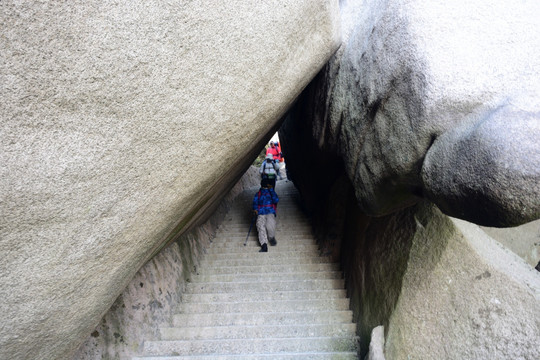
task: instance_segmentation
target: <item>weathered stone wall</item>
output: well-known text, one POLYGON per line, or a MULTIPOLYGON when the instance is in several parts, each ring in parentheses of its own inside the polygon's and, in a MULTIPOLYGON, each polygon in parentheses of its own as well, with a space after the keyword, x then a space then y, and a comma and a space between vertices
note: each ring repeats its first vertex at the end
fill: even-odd
POLYGON ((533 0, 513 4, 503 0, 466 2, 428 1, 371 1, 343 1, 344 34, 342 46, 321 73, 311 92, 306 112, 315 119, 309 131, 317 140, 317 145, 343 159, 347 176, 353 184, 359 205, 365 213, 375 216, 385 215, 426 198, 435 203, 446 214, 488 226, 514 226, 534 220, 540 217, 540 85, 540 53, 534 50, 540 46, 540 4, 533 0))
POLYGON ((185 284, 197 270, 207 248, 212 240, 227 211, 237 195, 244 190, 258 185, 260 180, 257 168, 252 166, 226 196, 211 217, 204 223, 185 234, 168 246, 139 270, 128 286, 118 298, 86 341, 79 349, 73 358, 82 360, 101 359, 126 359, 133 355, 141 354, 144 339, 159 339, 158 327, 162 324, 170 321, 172 314, 181 300, 185 284))
POLYGON ((341 261, 361 344, 362 356, 368 352, 372 329, 383 324, 386 332, 385 353, 387 359, 458 359, 515 358, 534 359, 539 356, 540 326, 537 315, 540 311, 540 277, 533 267, 488 236, 476 225, 452 219, 443 214, 433 205, 425 201, 385 216, 371 217, 362 212, 356 201, 354 189, 338 159, 328 157, 318 150, 313 138, 301 135, 309 125, 300 118, 295 119, 293 110, 279 132, 291 176, 299 188, 306 207, 315 223, 314 231, 322 252, 333 256, 341 261))
POLYGON ((434 208, 423 209, 415 214, 417 224, 399 299, 389 321, 385 350, 388 359, 430 358, 436 354, 441 358, 452 359, 535 359, 540 357, 540 318, 540 277, 537 271, 488 236, 476 225, 456 219, 449 219, 434 208))
POLYGON ((434 359, 539 358, 540 333, 540 277, 534 269, 473 225, 445 216, 450 215, 485 225, 501 227, 521 224, 540 218, 540 101, 540 55, 530 50, 539 46, 540 24, 538 2, 530 1, 513 4, 503 1, 452 2, 436 1, 342 1, 343 45, 301 95, 285 119, 280 138, 290 175, 301 192, 307 210, 311 212, 321 250, 342 261, 361 340, 362 356, 367 353, 372 329, 382 324, 386 335, 385 354, 388 359, 434 359))
POLYGON ((496 240, 525 260, 530 265, 534 267, 540 262, 540 220, 536 220, 516 227, 508 228, 501 228, 481 227, 488 235, 496 240))
POLYGON ((2 326, 0 330, 0 359, 63 359, 73 354, 134 277, 139 269, 169 243, 205 219, 247 168, 273 132, 280 117, 337 48, 339 41, 338 1, 308 0, 280 0, 259 2, 198 0, 194 1, 132 0, 111 1, 26 2, 3 0, 0 12, 0 89, 2 130, 0 134, 0 246, 2 258, 0 275, 2 326))

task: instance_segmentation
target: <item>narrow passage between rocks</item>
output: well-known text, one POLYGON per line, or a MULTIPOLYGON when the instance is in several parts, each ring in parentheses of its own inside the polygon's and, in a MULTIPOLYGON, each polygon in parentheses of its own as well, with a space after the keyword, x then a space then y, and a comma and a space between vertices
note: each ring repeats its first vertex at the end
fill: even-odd
POLYGON ((261 253, 256 230, 254 225, 244 247, 250 224, 252 198, 258 187, 246 191, 238 197, 223 222, 198 271, 188 285, 183 300, 169 326, 162 326, 159 339, 145 341, 144 353, 132 360, 172 360, 189 359, 193 360, 262 359, 284 360, 303 359, 321 360, 325 359, 344 360, 357 359, 358 343, 355 326, 344 286, 343 276, 338 264, 319 254, 307 217, 302 213, 296 200, 298 194, 291 181, 277 181, 276 191, 280 198, 277 209, 276 246, 269 246, 267 253, 261 253))

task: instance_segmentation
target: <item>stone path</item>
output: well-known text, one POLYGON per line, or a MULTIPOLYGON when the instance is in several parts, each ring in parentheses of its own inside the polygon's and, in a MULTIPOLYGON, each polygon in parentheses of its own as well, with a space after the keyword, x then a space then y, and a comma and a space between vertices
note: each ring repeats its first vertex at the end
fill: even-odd
POLYGON ((199 269, 188 285, 180 305, 169 326, 161 327, 161 340, 145 341, 144 354, 132 360, 178 360, 182 359, 201 360, 263 360, 323 359, 346 360, 357 359, 358 342, 339 264, 332 263, 325 257, 319 256, 317 247, 311 234, 309 222, 297 206, 296 199, 298 195, 291 182, 279 181, 276 188, 280 201, 278 207, 277 246, 269 248, 269 253, 260 253, 254 225, 246 246, 243 246, 249 227, 251 201, 256 189, 246 192, 238 197, 220 228, 199 269))

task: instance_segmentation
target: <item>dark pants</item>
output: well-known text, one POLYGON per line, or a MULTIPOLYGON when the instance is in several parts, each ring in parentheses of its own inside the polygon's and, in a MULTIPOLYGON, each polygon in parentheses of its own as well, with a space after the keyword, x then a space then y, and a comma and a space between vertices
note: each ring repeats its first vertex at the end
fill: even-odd
POLYGON ((275 176, 272 178, 268 177, 267 175, 263 175, 263 179, 265 178, 269 180, 272 187, 273 188, 275 189, 276 182, 277 176, 275 176))

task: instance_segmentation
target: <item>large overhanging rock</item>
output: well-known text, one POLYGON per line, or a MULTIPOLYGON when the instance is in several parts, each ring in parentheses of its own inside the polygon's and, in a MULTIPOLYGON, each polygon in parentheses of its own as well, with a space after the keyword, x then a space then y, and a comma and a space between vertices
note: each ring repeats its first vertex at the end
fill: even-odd
POLYGON ((0 19, 2 25, 0 75, 1 88, 0 219, 2 322, 0 333, 0 359, 66 359, 87 336, 140 267, 165 244, 200 219, 225 193, 246 168, 274 129, 279 118, 340 44, 337 1, 318 0, 272 1, 125 1, 105 2, 92 0, 57 3, 3 1, 0 19))
POLYGON ((344 160, 348 176, 354 184, 360 206, 368 214, 377 216, 387 214, 416 202, 421 196, 432 200, 447 214, 487 226, 514 226, 540 217, 540 53, 540 2, 532 0, 517 3, 505 1, 364 1, 362 8, 350 1, 348 6, 358 14, 350 32, 342 49, 334 58, 311 90, 311 99, 304 103, 307 112, 313 112, 313 132, 322 148, 332 150, 344 160))

